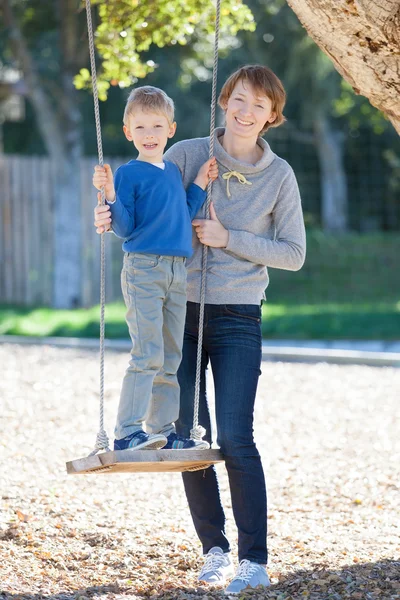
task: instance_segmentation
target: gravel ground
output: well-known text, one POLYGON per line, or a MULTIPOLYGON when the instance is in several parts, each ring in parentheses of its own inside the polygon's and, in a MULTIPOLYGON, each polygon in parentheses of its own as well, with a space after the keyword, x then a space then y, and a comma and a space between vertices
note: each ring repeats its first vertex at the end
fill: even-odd
MULTIPOLYGON (((98 360, 96 352, 48 347, 6 345, 0 345, 0 359, 4 369, 0 384, 2 433, 0 441, 1 470, 0 475, 0 595, 6 599, 83 600, 92 597, 103 599, 210 599, 226 597, 218 590, 197 584, 195 576, 202 562, 199 544, 191 522, 179 474, 165 474, 66 476, 65 461, 85 455, 92 449, 98 426, 98 360)), ((253 598, 366 599, 400 598, 399 478, 400 460, 399 409, 400 369, 349 366, 263 363, 255 419, 256 436, 266 470, 269 499, 269 537, 271 589, 250 593, 253 598)), ((111 351, 106 353, 106 427, 111 438, 121 381, 127 361, 126 354, 111 351)), ((227 509, 229 535, 236 554, 235 533, 224 466, 219 468, 223 500, 227 509)))

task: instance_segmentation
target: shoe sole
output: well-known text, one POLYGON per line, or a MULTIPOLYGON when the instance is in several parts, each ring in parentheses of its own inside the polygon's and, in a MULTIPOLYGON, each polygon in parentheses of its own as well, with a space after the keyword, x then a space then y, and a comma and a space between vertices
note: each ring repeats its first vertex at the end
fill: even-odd
POLYGON ((207 442, 207 445, 198 445, 193 447, 185 448, 163 448, 166 450, 183 450, 187 451, 202 450, 209 450, 210 448, 209 444, 207 442))

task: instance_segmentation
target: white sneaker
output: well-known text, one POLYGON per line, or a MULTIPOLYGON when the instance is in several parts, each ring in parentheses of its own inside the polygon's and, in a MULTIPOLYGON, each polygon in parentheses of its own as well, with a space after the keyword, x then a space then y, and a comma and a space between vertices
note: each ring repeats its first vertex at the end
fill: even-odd
POLYGON ((204 582, 216 585, 221 585, 225 584, 227 579, 233 575, 234 570, 229 553, 224 553, 220 547, 212 547, 206 556, 204 565, 199 575, 198 580, 204 582))
POLYGON ((225 594, 237 594, 249 588, 266 587, 270 586, 268 575, 264 566, 248 560, 242 560, 239 565, 237 572, 234 578, 225 590, 225 594))

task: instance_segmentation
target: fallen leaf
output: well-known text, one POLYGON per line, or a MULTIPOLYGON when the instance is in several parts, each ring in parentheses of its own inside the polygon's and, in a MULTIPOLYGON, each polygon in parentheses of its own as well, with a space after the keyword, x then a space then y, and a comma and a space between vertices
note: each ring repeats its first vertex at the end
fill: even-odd
POLYGON ((20 522, 29 522, 33 517, 29 515, 25 514, 18 510, 15 510, 16 514, 20 522))

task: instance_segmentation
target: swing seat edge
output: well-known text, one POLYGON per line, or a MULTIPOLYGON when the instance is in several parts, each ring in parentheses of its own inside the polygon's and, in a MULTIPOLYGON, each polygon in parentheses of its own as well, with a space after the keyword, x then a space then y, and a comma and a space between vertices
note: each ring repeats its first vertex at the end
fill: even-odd
POLYGON ((146 472, 179 472, 197 470, 201 470, 224 460, 220 450, 211 449, 209 450, 149 450, 135 451, 129 450, 111 451, 76 459, 66 463, 67 473, 72 474, 146 472))

